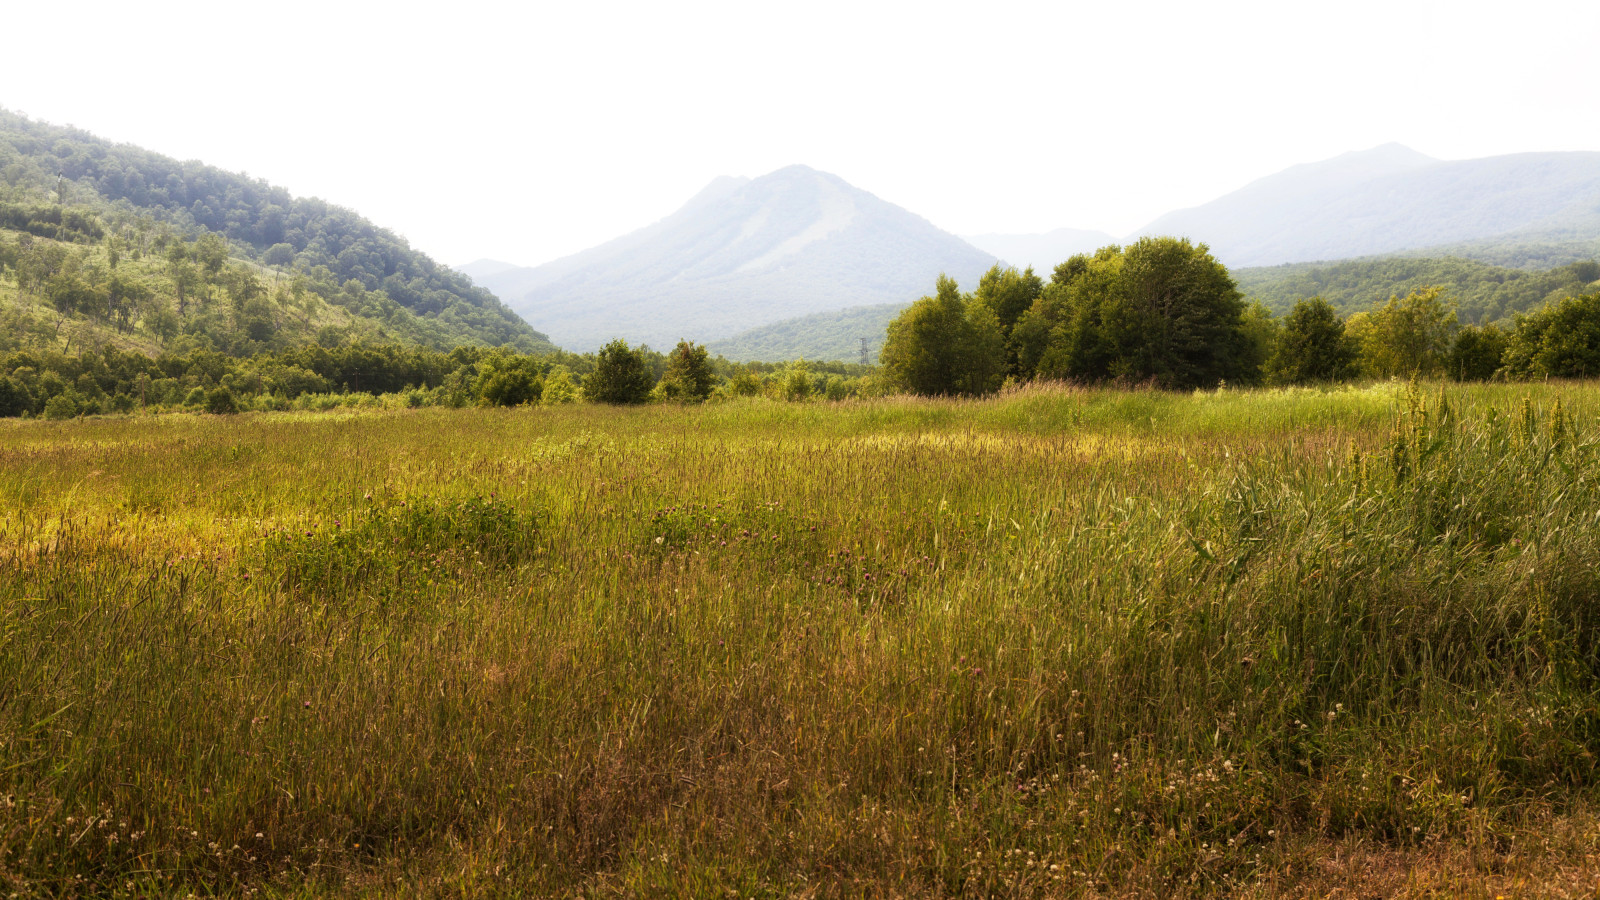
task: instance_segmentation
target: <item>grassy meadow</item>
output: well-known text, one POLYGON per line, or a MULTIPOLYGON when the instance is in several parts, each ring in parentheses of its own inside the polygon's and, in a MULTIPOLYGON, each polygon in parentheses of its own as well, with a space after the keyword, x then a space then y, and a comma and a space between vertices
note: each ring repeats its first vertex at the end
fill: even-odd
POLYGON ((1174 393, 1035 387, 980 401, 735 402, 696 407, 384 410, 0 422, 0 897, 168 896, 1003 897, 1593 896, 1600 876, 1600 387, 1554 384, 1174 393))

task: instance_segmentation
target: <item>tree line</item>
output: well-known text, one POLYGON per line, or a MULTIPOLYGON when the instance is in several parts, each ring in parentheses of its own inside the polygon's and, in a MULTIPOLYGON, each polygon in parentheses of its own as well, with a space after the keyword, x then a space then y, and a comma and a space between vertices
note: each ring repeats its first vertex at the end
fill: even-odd
POLYGON ((1420 288, 1344 319, 1323 297, 1300 299, 1281 319, 1260 303, 1246 303, 1233 278, 1205 245, 1171 237, 1152 237, 1074 257, 1056 267, 1047 283, 1031 271, 993 267, 969 294, 941 275, 933 295, 920 298, 891 323, 881 357, 886 383, 893 389, 924 395, 979 395, 997 390, 1005 383, 1039 379, 1099 383, 1147 384, 1169 389, 1211 388, 1220 385, 1294 385, 1413 375, 1471 380, 1498 378, 1589 377, 1600 375, 1600 293, 1561 296, 1503 328, 1493 324, 1461 326, 1456 304, 1438 287, 1420 288))
POLYGON ((151 356, 110 346, 74 354, 29 349, 0 354, 0 417, 70 418, 84 415, 144 412, 196 412, 229 413, 247 410, 323 409, 341 406, 445 407, 555 405, 581 401, 611 404, 694 403, 719 398, 764 396, 786 401, 835 400, 884 392, 870 367, 840 363, 737 364, 708 354, 703 346, 685 341, 666 354, 617 340, 595 353, 523 354, 510 348, 458 347, 448 352, 389 344, 307 345, 239 357, 205 349, 151 356))

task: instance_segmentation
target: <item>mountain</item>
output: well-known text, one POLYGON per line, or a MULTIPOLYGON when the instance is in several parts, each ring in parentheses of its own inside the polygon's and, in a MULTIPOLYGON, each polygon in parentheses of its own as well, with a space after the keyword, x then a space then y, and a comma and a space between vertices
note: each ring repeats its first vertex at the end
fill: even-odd
POLYGON ((797 164, 755 179, 719 177, 670 216, 657 223, 581 253, 540 266, 496 272, 475 279, 562 346, 579 351, 593 349, 615 337, 666 348, 683 338, 707 343, 787 318, 859 306, 910 301, 933 290, 937 276, 944 272, 969 285, 997 261, 994 256, 835 176, 797 164))
MULTIPOLYGON (((463 344, 512 346, 532 353, 555 350, 549 340, 466 276, 411 248, 403 238, 347 209, 313 198, 299 198, 267 182, 193 161, 180 161, 136 146, 112 143, 80 130, 49 125, 0 108, 0 204, 8 208, 0 227, 12 234, 9 253, 27 253, 25 271, 44 271, 34 264, 60 250, 65 256, 47 266, 49 276, 76 277, 80 268, 89 294, 109 289, 111 262, 103 242, 117 242, 119 258, 138 259, 139 295, 152 295, 138 308, 128 308, 116 331, 124 337, 164 342, 145 315, 163 319, 170 298, 182 317, 203 306, 190 307, 147 253, 159 242, 163 253, 174 241, 223 240, 203 276, 219 281, 200 285, 207 303, 223 292, 221 264, 232 256, 231 270, 266 279, 294 294, 277 310, 257 310, 246 329, 219 312, 214 321, 186 318, 177 324, 186 339, 229 352, 253 352, 265 344, 302 339, 303 332, 281 333, 298 318, 303 328, 333 326, 323 339, 336 340, 335 334, 445 348, 463 344), (92 228, 63 230, 45 220, 52 216, 72 215, 92 223, 92 228), (287 306, 305 307, 311 294, 331 310, 326 316, 307 307, 302 317, 287 306)), ((18 301, 35 301, 46 286, 17 291, 18 301)), ((256 290, 245 283, 235 294, 235 308, 256 290)))
POLYGON ((1166 214, 1139 231, 1138 235, 1174 234, 1205 242, 1225 265, 1241 267, 1357 257, 1469 242, 1540 244, 1551 241, 1581 241, 1600 238, 1600 152, 1527 153, 1460 161, 1439 161, 1394 143, 1284 170, 1201 206, 1166 214))
POLYGON ((1103 231, 1062 228, 1040 234, 988 234, 964 236, 969 243, 1019 268, 1031 267, 1042 277, 1047 278, 1056 265, 1079 253, 1092 253, 1101 247, 1119 243, 1115 237, 1103 231))

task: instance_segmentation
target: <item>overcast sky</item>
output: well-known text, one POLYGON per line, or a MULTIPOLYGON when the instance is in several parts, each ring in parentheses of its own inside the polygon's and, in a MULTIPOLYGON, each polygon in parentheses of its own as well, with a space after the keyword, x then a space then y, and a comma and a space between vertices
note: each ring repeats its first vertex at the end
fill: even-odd
POLYGON ((756 176, 795 162, 831 172, 954 233, 1043 231, 1059 227, 1100 228, 1122 236, 1170 209, 1195 205, 1284 167, 1394 141, 1448 160, 1523 151, 1600 149, 1600 72, 1592 59, 1600 2, 1165 2, 846 2, 440 3, 410 8, 384 3, 7 3, 0 67, 0 107, 252 175, 353 208, 447 264, 488 257, 529 265, 573 253, 664 217, 718 174, 756 176))

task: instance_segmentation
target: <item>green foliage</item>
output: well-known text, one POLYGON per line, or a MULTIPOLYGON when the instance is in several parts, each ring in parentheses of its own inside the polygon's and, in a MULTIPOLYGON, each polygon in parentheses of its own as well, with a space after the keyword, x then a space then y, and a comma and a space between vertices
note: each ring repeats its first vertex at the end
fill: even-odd
POLYGON ((1457 334, 1447 360, 1447 369, 1449 377, 1457 381, 1487 381, 1494 377, 1503 365, 1508 343, 1506 333, 1491 323, 1485 326, 1465 326, 1457 334))
POLYGON ((358 289, 343 305, 356 315, 407 333, 407 339, 440 349, 464 343, 513 346, 527 353, 554 350, 547 340, 469 278, 409 247, 403 239, 347 210, 316 199, 296 198, 280 187, 195 162, 184 162, 0 110, 0 158, 9 159, 6 189, 12 199, 0 199, 0 228, 63 241, 96 243, 114 233, 137 255, 172 247, 176 236, 189 235, 195 243, 184 252, 169 257, 180 316, 186 318, 191 293, 220 277, 231 255, 261 260, 266 265, 298 268, 311 282, 336 286, 323 297, 334 303, 340 286, 353 282, 358 289), (58 172, 70 188, 70 203, 54 205, 58 172))
POLYGON ((479 363, 479 374, 474 387, 482 403, 486 405, 511 407, 539 403, 544 389, 544 366, 534 358, 495 352, 479 363))
POLYGON ((795 363, 783 378, 781 384, 782 398, 789 402, 803 402, 810 398, 814 389, 810 374, 803 360, 795 363))
POLYGON ((982 395, 998 390, 1005 374, 1005 347, 1000 325, 992 309, 973 298, 961 296, 955 280, 940 275, 935 296, 921 298, 891 322, 880 359, 887 379, 901 390, 926 396, 982 395))
POLYGON ((226 386, 220 386, 208 392, 205 396, 205 404, 206 412, 216 415, 224 415, 238 413, 238 405, 232 392, 226 386))
POLYGON ((1058 266, 1048 287, 1018 324, 1014 336, 1019 368, 1025 375, 1091 382, 1117 380, 1180 389, 1212 386, 1222 381, 1249 383, 1258 379, 1264 336, 1260 327, 1247 332, 1244 320, 1245 306, 1227 270, 1212 257, 1205 246, 1174 238, 1143 238, 1126 248, 1107 246, 1092 256, 1079 255, 1058 266))
POLYGON ((878 358, 890 322, 906 308, 905 302, 842 309, 789 319, 752 329, 724 340, 709 342, 708 349, 731 360, 750 360, 774 363, 800 358, 834 361, 859 361, 863 339, 867 342, 869 360, 878 358))
POLYGON ((1507 340, 1505 367, 1509 376, 1523 378, 1590 378, 1600 375, 1600 292, 1573 298, 1565 298, 1517 321, 1507 340))
POLYGON ((1001 269, 998 263, 981 277, 973 298, 988 308, 997 320, 1003 341, 1007 349, 1007 362, 1009 374, 1016 376, 1021 375, 1018 351, 1012 340, 1012 333, 1017 323, 1039 298, 1044 288, 1044 283, 1033 271, 1031 267, 1020 273, 1014 268, 1001 269))
POLYGON ((755 372, 747 369, 736 374, 730 381, 730 389, 735 396, 744 397, 753 397, 759 395, 761 388, 761 380, 759 375, 755 372))
POLYGON ((593 370, 585 379, 583 389, 586 398, 595 402, 620 405, 643 403, 648 399, 655 382, 650 372, 643 354, 638 350, 630 348, 625 340, 616 338, 598 352, 593 370))
POLYGON ((1426 287, 1411 292, 1404 297, 1393 297, 1383 306, 1351 319, 1350 328, 1361 349, 1362 365, 1367 374, 1377 377, 1433 376, 1445 371, 1448 354, 1458 328, 1455 308, 1438 287, 1426 287))
POLYGON ((706 347, 681 340, 678 345, 668 356, 664 374, 654 391, 664 400, 678 402, 702 402, 710 396, 717 379, 709 361, 706 347))
POLYGON ((1298 301, 1286 317, 1273 354, 1267 363, 1267 375, 1271 383, 1292 385, 1297 384, 1326 383, 1347 380, 1355 375, 1359 349, 1346 334, 1345 325, 1331 305, 1318 296, 1308 300, 1298 301))
POLYGON ((1432 258, 1385 257, 1329 263, 1301 263, 1272 267, 1239 269, 1235 273, 1242 291, 1280 314, 1288 311, 1300 298, 1321 297, 1346 316, 1380 306, 1389 298, 1434 286, 1456 300, 1460 316, 1465 322, 1482 324, 1510 319, 1515 313, 1532 311, 1550 299, 1584 293, 1600 276, 1600 267, 1593 262, 1572 263, 1541 271, 1506 267, 1457 257, 1432 258))
POLYGON ((579 390, 573 380, 570 371, 564 366, 555 369, 545 377, 541 400, 544 405, 553 406, 575 402, 579 399, 579 390))

